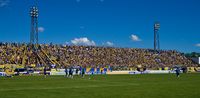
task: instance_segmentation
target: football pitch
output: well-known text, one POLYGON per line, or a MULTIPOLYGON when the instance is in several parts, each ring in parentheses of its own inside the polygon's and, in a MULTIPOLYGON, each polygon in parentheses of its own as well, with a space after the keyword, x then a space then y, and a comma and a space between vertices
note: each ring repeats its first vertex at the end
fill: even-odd
POLYGON ((174 74, 144 74, 142 75, 102 75, 90 76, 92 77, 87 76, 83 78, 76 76, 72 79, 66 78, 63 76, 48 76, 46 79, 42 76, 17 76, 10 78, 0 77, 0 98, 200 98, 200 74, 181 74, 181 77, 177 78, 174 74))

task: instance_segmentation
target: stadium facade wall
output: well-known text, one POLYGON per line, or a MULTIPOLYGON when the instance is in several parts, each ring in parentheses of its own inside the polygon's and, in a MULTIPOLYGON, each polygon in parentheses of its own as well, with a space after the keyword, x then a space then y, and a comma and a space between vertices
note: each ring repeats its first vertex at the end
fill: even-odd
POLYGON ((193 61, 197 63, 200 64, 200 57, 196 58, 192 58, 192 62, 193 61))

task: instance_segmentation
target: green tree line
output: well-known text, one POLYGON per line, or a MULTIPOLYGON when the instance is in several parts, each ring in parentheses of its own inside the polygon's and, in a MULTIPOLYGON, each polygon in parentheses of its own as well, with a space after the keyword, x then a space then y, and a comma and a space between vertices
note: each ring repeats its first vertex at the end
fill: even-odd
POLYGON ((195 58, 200 57, 200 53, 194 52, 190 52, 192 53, 185 53, 185 56, 189 58, 195 58))

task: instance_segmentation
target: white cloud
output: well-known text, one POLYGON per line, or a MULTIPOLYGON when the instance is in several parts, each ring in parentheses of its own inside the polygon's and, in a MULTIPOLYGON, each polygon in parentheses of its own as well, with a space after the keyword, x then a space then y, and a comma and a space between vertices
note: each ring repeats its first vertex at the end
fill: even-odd
POLYGON ((108 42, 102 44, 105 46, 114 46, 114 43, 110 42, 111 41, 106 41, 108 42))
POLYGON ((76 38, 73 40, 71 40, 71 43, 75 45, 81 45, 94 46, 96 45, 94 41, 90 40, 86 37, 82 37, 84 38, 76 38))
POLYGON ((69 45, 71 43, 67 41, 67 42, 64 43, 67 45, 69 45))
POLYGON ((8 5, 10 1, 11 0, 0 0, 0 7, 3 7, 8 5))
POLYGON ((199 47, 200 47, 200 43, 199 43, 194 46, 199 47))
POLYGON ((38 32, 42 32, 41 33, 45 31, 45 28, 43 27, 38 27, 38 32))
POLYGON ((141 41, 141 39, 136 35, 132 34, 131 37, 132 40, 135 41, 141 41))

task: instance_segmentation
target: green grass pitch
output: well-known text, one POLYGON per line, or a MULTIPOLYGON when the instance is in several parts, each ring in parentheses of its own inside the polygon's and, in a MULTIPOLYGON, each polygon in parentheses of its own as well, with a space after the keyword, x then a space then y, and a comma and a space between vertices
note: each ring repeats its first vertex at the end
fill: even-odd
POLYGON ((181 74, 181 77, 177 78, 174 74, 145 74, 141 75, 99 75, 91 77, 91 80, 87 75, 84 79, 77 76, 73 79, 64 78, 64 76, 48 76, 46 79, 42 76, 20 76, 22 77, 17 76, 10 78, 0 77, 0 98, 200 98, 200 74, 181 74))

